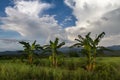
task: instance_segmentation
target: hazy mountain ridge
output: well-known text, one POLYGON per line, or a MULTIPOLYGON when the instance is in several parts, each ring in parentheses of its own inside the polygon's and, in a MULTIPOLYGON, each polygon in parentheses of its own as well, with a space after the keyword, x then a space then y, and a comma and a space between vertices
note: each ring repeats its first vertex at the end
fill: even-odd
POLYGON ((112 46, 106 47, 113 50, 120 50, 120 45, 116 45, 112 46))
MULTIPOLYGON (((113 45, 115 46, 110 46, 106 48, 113 50, 113 52, 111 52, 105 51, 105 54, 110 55, 114 55, 119 54, 120 56, 120 45, 113 45)), ((73 48, 65 47, 63 47, 58 50, 64 53, 74 52, 78 52, 76 53, 80 52, 80 48, 77 47, 73 48)), ((21 50, 17 50, 19 51, 8 51, 0 52, 1 57, 3 55, 19 55, 23 54, 23 51, 21 50)))

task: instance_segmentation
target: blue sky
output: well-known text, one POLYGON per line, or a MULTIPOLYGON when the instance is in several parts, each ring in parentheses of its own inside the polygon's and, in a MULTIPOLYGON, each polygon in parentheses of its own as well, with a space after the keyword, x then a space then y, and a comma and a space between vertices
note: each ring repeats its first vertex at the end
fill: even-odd
MULTIPOLYGON (((1 0, 0 3, 0 17, 5 17, 6 16, 5 9, 7 6, 13 6, 13 2, 12 4, 11 0, 1 0)), ((18 36, 19 34, 13 31, 5 31, 1 29, 0 30, 0 38, 11 38, 15 36, 18 36)), ((0 24, 2 24, 2 22, 0 20, 0 24)))
POLYGON ((55 18, 57 21, 58 19, 58 24, 62 26, 64 29, 64 27, 73 26, 75 25, 75 21, 77 20, 73 14, 72 16, 72 9, 68 7, 70 6, 67 6, 64 2, 64 0, 42 0, 40 1, 48 3, 53 4, 53 7, 49 9, 44 11, 43 14, 43 15, 47 14, 52 15, 56 15, 55 18), (67 18, 69 17, 72 19, 70 20, 69 20, 65 22, 63 21, 67 18))
POLYGON ((6 16, 5 12, 4 12, 6 7, 9 6, 13 6, 13 4, 12 0, 1 0, 0 3, 0 16, 6 16))
MULTIPOLYGON (((55 19, 57 20, 59 25, 60 25, 64 28, 70 26, 74 26, 75 25, 75 21, 77 20, 74 16, 73 14, 72 16, 72 9, 67 6, 64 2, 63 0, 41 0, 41 2, 53 4, 54 7, 50 8, 51 9, 46 10, 41 14, 46 15, 55 15, 55 19), (65 21, 66 18, 70 18, 72 20, 65 21)), ((6 16, 5 9, 7 6, 14 6, 14 5, 13 1, 9 0, 1 0, 0 3, 0 15, 1 17, 5 17, 6 16)), ((5 31, 1 29, 0 32, 1 33, 0 38, 7 38, 5 37, 9 38, 17 36, 20 36, 17 32, 13 31, 5 31)), ((2 22, 1 23, 2 25, 2 22)))
POLYGON ((118 0, 103 0, 105 1, 99 0, 0 0, 0 45, 3 45, 0 47, 0 51, 11 50, 15 50, 22 49, 22 47, 16 42, 19 40, 27 40, 31 41, 36 40, 41 44, 47 44, 50 40, 54 40, 55 37, 59 37, 61 41, 65 41, 66 42, 66 46, 68 46, 74 43, 74 39, 77 38, 78 33, 79 34, 84 35, 88 33, 88 32, 92 32, 92 36, 94 36, 102 32, 106 32, 106 36, 105 37, 100 44, 101 45, 107 46, 116 45, 120 45, 120 1, 118 0))

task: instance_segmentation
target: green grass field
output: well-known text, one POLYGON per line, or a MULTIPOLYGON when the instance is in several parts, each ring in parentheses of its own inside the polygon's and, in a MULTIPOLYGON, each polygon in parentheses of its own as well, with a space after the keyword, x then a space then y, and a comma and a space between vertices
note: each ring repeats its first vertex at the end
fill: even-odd
POLYGON ((87 64, 85 62, 85 58, 62 58, 57 62, 59 63, 57 68, 52 67, 49 60, 47 59, 39 59, 35 61, 33 65, 30 65, 24 62, 24 63, 19 60, 20 59, 12 60, 1 60, 0 63, 0 80, 120 80, 120 57, 98 57, 97 60, 96 67, 94 71, 90 72, 86 71, 83 67, 83 65, 87 64))

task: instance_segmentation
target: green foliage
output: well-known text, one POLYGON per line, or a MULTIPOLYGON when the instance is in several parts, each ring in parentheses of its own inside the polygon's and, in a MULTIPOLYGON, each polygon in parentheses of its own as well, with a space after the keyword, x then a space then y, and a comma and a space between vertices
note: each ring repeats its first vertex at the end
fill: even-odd
POLYGON ((32 64, 33 60, 34 51, 37 50, 43 49, 42 48, 39 44, 36 44, 36 40, 31 44, 28 42, 22 41, 18 42, 23 45, 24 51, 28 56, 28 60, 30 64, 32 64))
POLYGON ((11 62, 10 60, 4 61, 0 61, 0 79, 3 80, 35 80, 119 80, 120 72, 120 66, 119 61, 120 63, 120 58, 118 57, 103 57, 97 58, 97 62, 98 60, 95 70, 92 72, 88 72, 82 68, 81 67, 83 64, 85 59, 84 57, 82 58, 67 58, 61 59, 59 66, 57 68, 51 67, 50 68, 50 63, 48 59, 38 59, 38 61, 39 65, 33 65, 33 66, 23 63, 18 63, 20 60, 17 62, 11 62))
POLYGON ((82 48, 82 52, 87 58, 87 62, 86 69, 89 71, 93 70, 95 66, 95 60, 98 48, 100 49, 102 47, 98 46, 98 44, 103 37, 104 37, 105 33, 106 32, 103 32, 97 36, 96 37, 95 39, 92 39, 90 36, 91 33, 90 32, 84 37, 83 37, 80 35, 78 35, 78 38, 80 39, 75 39, 78 43, 75 44, 71 47, 77 46, 78 47, 82 47, 83 49, 82 48))
POLYGON ((56 37, 55 41, 51 41, 50 39, 50 44, 49 45, 45 45, 44 48, 45 51, 50 52, 52 53, 50 57, 49 55, 50 62, 51 61, 53 66, 56 67, 57 67, 57 60, 58 62, 57 58, 58 50, 57 49, 61 48, 64 44, 65 46, 65 42, 63 42, 59 43, 59 39, 57 38, 56 37))
POLYGON ((79 57, 80 56, 77 52, 73 51, 70 51, 68 54, 69 57, 79 57))
MULTIPOLYGON (((59 43, 59 39, 57 38, 56 37, 55 41, 50 41, 50 44, 43 47, 42 47, 38 44, 36 44, 36 40, 31 44, 28 42, 20 41, 22 42, 18 42, 23 45, 24 49, 24 51, 27 55, 28 59, 29 63, 32 64, 32 66, 22 62, 28 60, 23 58, 26 56, 24 56, 18 59, 17 57, 13 58, 13 60, 10 60, 11 58, 8 60, 0 61, 0 79, 3 80, 44 80, 119 80, 120 72, 119 66, 120 67, 119 61, 120 63, 120 58, 114 58, 112 57, 111 59, 107 58, 103 58, 99 57, 96 61, 96 56, 98 51, 102 51, 103 49, 107 50, 109 50, 101 46, 99 46, 99 43, 104 36, 106 34, 103 32, 97 36, 95 37, 97 38, 93 39, 90 36, 90 32, 84 37, 83 37, 80 35, 78 35, 78 39, 74 39, 79 43, 74 44, 72 47, 76 46, 78 47, 82 47, 82 52, 86 57, 87 59, 83 58, 85 57, 77 58, 73 58, 79 56, 77 53, 72 52, 69 54, 70 58, 67 58, 58 51, 58 49, 64 45, 65 45, 65 42, 59 43), (34 57, 34 54, 36 50, 41 50, 41 49, 48 52, 53 53, 49 56, 49 60, 48 58, 39 59, 38 57, 34 57), (85 70, 86 68, 87 70, 87 71, 85 70), (34 61, 33 59, 34 58, 34 61)), ((42 55, 44 56, 43 53, 42 55)))

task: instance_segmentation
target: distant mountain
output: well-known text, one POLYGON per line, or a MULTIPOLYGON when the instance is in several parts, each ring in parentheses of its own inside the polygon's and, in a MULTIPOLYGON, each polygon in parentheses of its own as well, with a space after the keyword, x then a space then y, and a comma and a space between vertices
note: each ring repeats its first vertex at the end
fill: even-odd
POLYGON ((75 47, 71 48, 67 47, 63 47, 58 50, 64 53, 73 52, 78 52, 82 49, 79 47, 75 47))
POLYGON ((5 52, 0 52, 0 56, 2 56, 9 55, 7 56, 19 55, 23 54, 23 51, 3 51, 5 52))
POLYGON ((107 47, 108 49, 115 50, 120 50, 120 45, 115 45, 107 47))
MULTIPOLYGON (((113 45, 115 46, 110 46, 106 48, 113 50, 114 52, 105 51, 104 50, 105 54, 110 55, 120 55, 120 45, 113 45)), ((70 47, 63 47, 58 50, 64 53, 77 52, 78 54, 81 50, 81 48, 80 47, 68 48, 70 47)), ((23 52, 22 50, 17 50, 19 51, 6 51, 0 52, 0 56, 8 55, 11 56, 16 55, 14 56, 18 55, 18 56, 24 53, 23 52)), ((38 53, 40 53, 39 51, 38 53)))
MULTIPOLYGON (((81 49, 77 47, 73 48, 65 47, 63 47, 57 50, 60 51, 63 53, 75 52, 79 52, 80 50, 81 49)), ((0 52, 0 56, 9 55, 19 55, 23 54, 23 51, 21 50, 17 50, 19 51, 6 51, 0 52)), ((37 54, 41 53, 43 51, 40 52, 36 51, 37 54)))
MULTIPOLYGON (((63 47, 63 48, 58 49, 63 52, 75 51, 79 52, 82 48, 78 47, 71 48, 67 47, 63 47)), ((105 47, 111 50, 120 50, 120 45, 115 45, 111 46, 105 47)))

